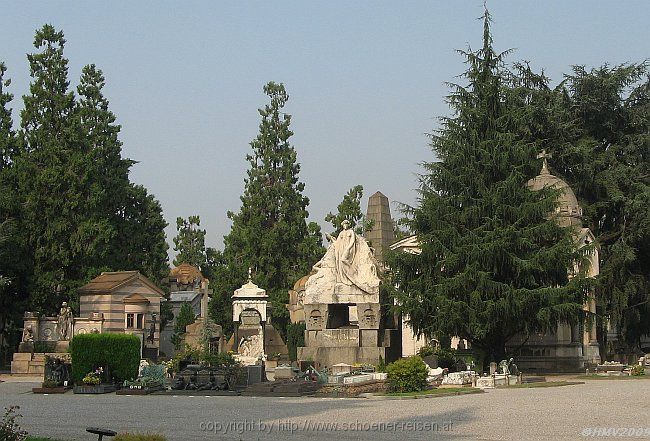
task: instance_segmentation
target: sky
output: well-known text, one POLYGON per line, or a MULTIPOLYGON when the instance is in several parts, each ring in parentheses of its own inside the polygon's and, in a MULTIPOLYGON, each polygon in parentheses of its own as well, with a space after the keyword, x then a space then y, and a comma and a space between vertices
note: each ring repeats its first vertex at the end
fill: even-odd
MULTIPOLYGON (((388 196, 395 218, 399 203, 415 204, 421 163, 436 160, 428 146, 427 134, 436 129, 438 117, 450 114, 444 98, 450 92, 445 82, 456 81, 465 68, 457 49, 481 46, 483 1, 235 1, 56 1, 4 2, 0 15, 0 61, 6 62, 11 83, 15 123, 30 81, 26 54, 33 52, 34 31, 47 22, 64 31, 71 86, 75 88, 83 65, 95 63, 106 76, 105 95, 122 128, 123 156, 136 160, 130 180, 143 185, 162 203, 171 255, 177 216, 200 215, 202 228, 207 230, 206 245, 221 248, 223 236, 230 231, 227 210, 239 211, 251 140, 257 135, 260 118, 257 109, 267 104, 262 86, 269 81, 284 83, 290 97, 285 110, 292 115, 293 143, 301 165, 300 180, 306 184, 310 217, 329 232, 324 216, 335 209, 347 190, 360 183, 364 187, 363 212, 369 196, 379 190, 388 196)), ((574 64, 595 67, 650 59, 650 2, 505 0, 486 2, 493 17, 494 46, 497 50, 516 49, 507 61, 528 60, 535 70, 543 69, 556 85, 574 64)))

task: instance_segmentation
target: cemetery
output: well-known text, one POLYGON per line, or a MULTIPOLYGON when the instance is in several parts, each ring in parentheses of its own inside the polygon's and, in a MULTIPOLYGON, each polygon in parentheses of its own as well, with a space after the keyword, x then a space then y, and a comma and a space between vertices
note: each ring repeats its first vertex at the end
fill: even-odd
MULTIPOLYGON (((112 16, 122 5, 88 18, 90 8, 73 8, 78 21, 44 4, 3 24, 12 37, 43 10, 75 29, 68 35, 51 23, 37 27, 23 74, 9 69, 0 52, 0 408, 0 441, 63 441, 90 439, 125 441, 232 439, 403 439, 580 439, 586 437, 649 437, 650 335, 650 61, 602 61, 601 67, 585 67, 585 48, 573 48, 574 64, 552 64, 552 79, 535 62, 510 60, 512 50, 497 51, 487 2, 481 7, 482 39, 471 38, 455 66, 438 47, 431 67, 422 60, 436 42, 463 37, 453 17, 469 5, 378 5, 370 9, 348 5, 326 11, 309 4, 299 13, 281 3, 238 12, 239 5, 203 5, 198 15, 189 4, 163 20, 136 3, 133 16, 112 16), (436 119, 425 140, 410 137, 418 130, 432 66, 446 90, 436 92, 436 119), (246 94, 270 68, 292 82, 264 82, 262 106, 246 94), (78 68, 87 51, 109 61, 105 75, 93 62, 78 68), (288 25, 293 13, 300 15, 300 29, 288 25), (412 146, 426 143, 426 154, 412 146)), ((574 41, 592 36, 602 57, 610 40, 647 41, 647 26, 623 26, 621 16, 588 11, 616 24, 609 29, 569 30, 562 21, 574 7, 534 6, 540 18, 521 20, 530 10, 495 5, 522 43, 553 54, 559 61, 574 41), (547 8, 554 10, 551 21, 573 39, 551 40, 548 29, 538 29, 547 8)), ((6 47, 24 57, 25 49, 8 37, 6 47)), ((615 53, 637 56, 622 46, 615 53)))
MULTIPOLYGON (((392 229, 376 228, 368 238, 356 233, 345 219, 337 238, 328 234, 329 247, 308 275, 298 280, 288 294, 286 307, 293 323, 304 324, 304 345, 296 348, 296 360, 290 360, 286 343, 273 325, 268 293, 253 282, 252 268, 248 273, 248 280, 231 294, 233 335, 224 335, 223 328, 209 318, 210 283, 197 268, 184 262, 170 271, 168 279, 170 296, 166 299, 162 290, 137 271, 103 273, 79 289, 80 311, 85 317, 76 317, 64 301, 57 317, 41 317, 29 311, 24 314, 23 339, 11 365, 13 375, 43 375, 42 385, 33 389, 34 393, 54 393, 140 395, 265 396, 327 396, 350 397, 391 392, 413 392, 442 388, 466 388, 487 389, 546 381, 543 373, 568 371, 603 376, 641 375, 650 364, 650 356, 642 356, 635 365, 606 360, 601 364, 593 329, 586 328, 581 339, 569 325, 560 323, 557 332, 527 341, 517 356, 480 368, 467 343, 455 338, 456 348, 443 348, 434 340, 427 341, 415 335, 403 317, 389 317, 380 301, 381 276, 386 267, 381 260, 381 250, 419 253, 416 237, 395 241, 392 229), (177 316, 183 303, 191 305, 196 320, 187 325, 180 345, 172 343, 172 333, 160 330, 161 303, 170 302, 177 316), (401 371, 392 363, 400 359, 413 365, 413 378, 400 379, 401 371), (112 350, 100 356, 103 347, 112 350)), ((576 229, 577 246, 585 246, 592 235, 579 223, 580 208, 570 187, 548 172, 547 155, 542 154, 542 172, 528 184, 533 192, 550 185, 562 190, 558 221, 576 229)), ((393 223, 387 197, 378 191, 369 199, 367 217, 379 226, 393 223)), ((588 255, 592 262, 591 277, 597 276, 597 248, 588 255)), ((587 299, 584 309, 593 308, 593 299, 587 299)))

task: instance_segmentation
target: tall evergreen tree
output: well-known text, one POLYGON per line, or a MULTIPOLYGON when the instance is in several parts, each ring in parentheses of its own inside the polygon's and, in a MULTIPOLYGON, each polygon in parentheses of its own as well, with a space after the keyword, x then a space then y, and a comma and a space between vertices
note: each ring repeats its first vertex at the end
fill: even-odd
POLYGON ((219 314, 229 310, 230 297, 233 291, 246 281, 248 267, 254 268, 254 282, 267 290, 273 307, 273 318, 283 333, 288 317, 284 304, 288 301, 288 290, 297 279, 308 273, 311 266, 317 261, 322 250, 320 228, 314 223, 306 224, 308 200, 303 194, 304 184, 298 178, 300 168, 294 148, 288 140, 293 134, 290 128, 291 116, 282 111, 289 97, 283 85, 270 82, 263 89, 271 101, 259 111, 261 118, 258 135, 250 144, 252 152, 246 156, 249 164, 240 211, 227 213, 233 224, 230 233, 224 237, 224 251, 215 257, 219 264, 216 269, 213 307, 213 318, 219 323, 219 314))
POLYGON ((576 66, 557 91, 558 96, 556 110, 564 120, 563 140, 550 147, 554 155, 554 165, 572 182, 583 207, 585 225, 592 230, 600 246, 601 267, 596 288, 599 317, 599 339, 605 352, 608 322, 619 328, 627 345, 618 350, 634 352, 639 350, 641 336, 650 332, 650 229, 650 164, 650 74, 648 62, 610 67, 606 65, 589 71, 583 66, 576 66))
POLYGON ((23 142, 22 151, 19 156, 20 190, 24 199, 24 208, 22 212, 22 228, 28 232, 27 243, 33 255, 34 269, 31 299, 37 311, 52 312, 62 300, 70 300, 79 281, 81 268, 75 262, 82 243, 75 243, 78 238, 80 216, 85 208, 78 190, 88 176, 77 166, 83 164, 82 142, 79 127, 76 123, 74 94, 68 90, 68 62, 63 53, 65 42, 62 32, 58 32, 49 24, 36 32, 34 46, 41 51, 28 56, 32 78, 29 95, 24 96, 24 108, 21 113, 23 142))
POLYGON ((79 97, 75 112, 84 138, 84 159, 89 181, 89 193, 86 203, 88 214, 84 221, 84 231, 92 233, 92 239, 86 240, 88 253, 85 259, 88 273, 97 273, 99 268, 111 270, 138 270, 160 286, 168 274, 167 253, 168 246, 164 232, 167 224, 163 217, 160 203, 143 187, 129 182, 129 171, 135 161, 122 157, 122 144, 119 138, 121 127, 115 123, 116 118, 109 108, 109 103, 103 94, 105 79, 101 70, 92 64, 84 67, 77 90, 79 97))
POLYGON ((527 180, 539 172, 539 164, 534 159, 540 143, 530 141, 525 133, 531 117, 527 102, 534 94, 529 84, 534 78, 518 78, 518 69, 508 70, 503 61, 508 52, 496 53, 493 48, 488 11, 484 15, 483 47, 476 51, 458 51, 465 57, 468 68, 464 75, 468 85, 451 84, 452 91, 447 100, 454 114, 441 120, 441 128, 431 136, 431 146, 438 160, 426 164, 426 174, 422 176, 418 205, 412 209, 409 227, 416 234, 421 245, 421 254, 395 253, 388 256, 394 284, 400 287, 394 293, 401 311, 409 314, 414 329, 417 333, 440 338, 455 336, 467 339, 475 349, 483 351, 486 361, 498 360, 505 355, 505 345, 516 334, 553 330, 559 321, 574 323, 580 318, 585 292, 580 276, 568 281, 567 271, 578 257, 574 250, 571 232, 559 226, 549 214, 555 210, 558 193, 550 189, 532 193, 526 186, 527 180))
POLYGON ((128 182, 129 167, 135 162, 121 157, 121 143, 118 137, 120 129, 102 91, 105 81, 101 71, 91 64, 83 69, 78 89, 79 101, 69 89, 67 61, 63 54, 65 43, 63 33, 46 24, 37 32, 34 43, 38 52, 28 55, 33 80, 30 86, 30 94, 24 96, 24 109, 21 113, 22 142, 14 153, 20 203, 20 231, 25 232, 25 244, 33 267, 29 272, 32 308, 43 313, 54 312, 63 299, 75 304, 76 288, 103 270, 139 270, 158 284, 167 276, 167 246, 163 230, 166 226, 160 205, 144 188, 128 182))
POLYGON ((173 239, 174 245, 174 251, 179 252, 172 263, 177 266, 183 263, 187 263, 196 267, 203 271, 206 269, 207 262, 205 242, 206 231, 200 228, 200 218, 197 214, 196 216, 190 216, 186 221, 183 217, 178 217, 176 222, 177 226, 177 236, 173 239))
POLYGON ((89 185, 86 186, 85 203, 87 215, 83 220, 81 227, 84 235, 85 251, 84 263, 88 269, 87 273, 94 276, 100 269, 121 267, 122 256, 127 250, 119 247, 117 239, 120 209, 124 205, 126 193, 129 186, 129 170, 134 161, 122 158, 121 151, 122 144, 118 138, 120 126, 115 123, 115 116, 109 109, 109 102, 103 95, 105 80, 101 70, 92 64, 84 67, 77 90, 78 94, 76 113, 84 139, 84 168, 87 173, 89 185))
POLYGON ((119 218, 117 239, 119 243, 118 249, 123 250, 121 265, 115 268, 121 270, 136 269, 160 286, 169 273, 168 256, 168 246, 164 230, 168 225, 163 216, 160 202, 141 185, 130 184, 126 191, 125 202, 119 213, 119 218))
POLYGON ((9 105, 14 96, 6 90, 10 84, 10 80, 5 78, 6 68, 5 64, 0 61, 0 340, 9 347, 0 346, 0 364, 6 364, 15 342, 20 338, 18 326, 26 305, 27 290, 26 285, 26 277, 30 269, 30 262, 23 244, 24 235, 18 227, 20 209, 22 205, 17 183, 17 171, 15 162, 18 152, 18 145, 16 135, 12 127, 11 109, 9 105))

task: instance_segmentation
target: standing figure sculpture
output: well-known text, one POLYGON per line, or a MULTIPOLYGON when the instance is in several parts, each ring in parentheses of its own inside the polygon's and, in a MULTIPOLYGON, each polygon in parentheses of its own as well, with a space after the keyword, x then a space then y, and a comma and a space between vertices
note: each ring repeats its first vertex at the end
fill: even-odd
POLYGON ((345 219, 341 224, 342 230, 336 238, 329 234, 325 235, 331 243, 322 259, 312 267, 315 272, 308 280, 306 284, 305 304, 322 302, 313 298, 309 293, 326 293, 341 292, 341 287, 349 287, 347 292, 353 292, 373 294, 377 294, 379 289, 379 281, 377 263, 365 239, 354 232, 349 221, 345 219))
POLYGON ((336 279, 338 283, 342 283, 348 285, 355 285, 353 272, 351 271, 357 252, 357 244, 356 235, 354 231, 350 229, 351 223, 346 219, 341 223, 342 230, 336 239, 328 234, 328 240, 332 241, 332 245, 334 249, 336 272, 336 279))
POLYGON ((67 306, 67 302, 63 302, 57 319, 57 328, 61 341, 65 341, 70 340, 72 328, 73 318, 71 307, 67 306))

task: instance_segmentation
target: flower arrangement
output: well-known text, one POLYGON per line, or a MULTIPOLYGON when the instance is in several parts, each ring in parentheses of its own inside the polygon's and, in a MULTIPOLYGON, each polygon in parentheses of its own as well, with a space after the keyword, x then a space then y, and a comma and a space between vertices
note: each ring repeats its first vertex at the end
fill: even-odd
POLYGON ((83 384, 86 385, 99 385, 101 382, 101 378, 103 373, 103 369, 104 368, 100 367, 94 371, 88 373, 82 380, 83 384))
POLYGON ((630 372, 632 376, 642 376, 646 373, 645 372, 644 366, 640 365, 635 365, 631 367, 630 372))

